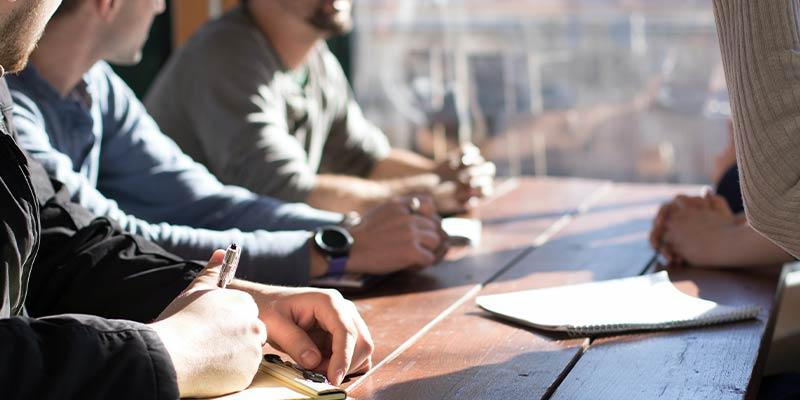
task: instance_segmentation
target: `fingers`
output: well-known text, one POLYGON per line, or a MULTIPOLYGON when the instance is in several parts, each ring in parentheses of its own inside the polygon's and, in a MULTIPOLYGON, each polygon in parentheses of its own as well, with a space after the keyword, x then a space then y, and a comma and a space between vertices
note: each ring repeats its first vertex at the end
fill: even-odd
POLYGON ((436 251, 440 246, 442 242, 442 238, 436 230, 419 230, 419 229, 412 233, 413 239, 417 242, 424 248, 428 250, 432 253, 436 251))
POLYGON ((674 198, 673 204, 675 204, 678 209, 699 208, 704 208, 709 207, 705 196, 693 196, 679 195, 674 198))
POLYGON ((282 317, 270 319, 270 329, 269 342, 284 351, 304 368, 309 369, 317 368, 322 360, 322 355, 320 350, 307 333, 290 319, 282 317))
POLYGON ((449 242, 447 238, 445 233, 440 246, 434 252, 434 258, 433 265, 437 264, 443 260, 450 248, 449 242))
POLYGON ((650 244, 654 249, 659 250, 661 246, 662 237, 664 232, 664 224, 669 208, 669 204, 664 204, 659 210, 654 220, 653 225, 650 236, 650 244))
POLYGON ((318 312, 315 312, 315 316, 321 327, 331 334, 331 356, 327 368, 327 378, 335 385, 340 385, 350 368, 356 348, 357 336, 358 331, 349 315, 348 310, 343 310, 332 301, 327 307, 318 308, 318 312))
POLYGON ((287 353, 304 368, 325 371, 328 378, 334 385, 339 385, 348 373, 361 372, 371 367, 371 357, 374 347, 369 330, 352 302, 344 299, 338 291, 305 289, 288 296, 281 297, 264 317, 271 328, 270 343, 287 353))
POLYGON ((657 214, 651 234, 651 245, 657 250, 661 251, 665 240, 664 236, 668 221, 672 218, 673 214, 677 211, 678 207, 674 199, 673 201, 662 206, 657 214))
POLYGON ((342 299, 340 295, 335 304, 342 322, 341 327, 343 331, 338 336, 336 332, 331 332, 332 340, 332 351, 328 369, 329 380, 334 376, 338 385, 347 374, 365 371, 371 367, 371 356, 374 349, 372 338, 366 325, 352 302, 342 299))
POLYGON ((476 187, 481 184, 490 183, 494 177, 496 172, 496 167, 494 163, 490 162, 482 162, 481 164, 466 166, 459 172, 458 181, 465 183, 470 183, 471 185, 476 187))
POLYGON ((718 210, 722 210, 728 208, 728 206, 727 202, 722 196, 716 195, 712 195, 708 197, 708 199, 709 205, 714 209, 718 210))
POLYGON ((358 332, 357 343, 353 359, 351 363, 351 373, 360 373, 365 372, 372 367, 372 354, 374 350, 374 344, 370 333, 366 323, 359 314, 353 303, 352 302, 354 317, 353 319, 355 326, 358 332))
POLYGON ((722 212, 728 215, 734 215, 727 201, 724 197, 718 195, 714 195, 709 199, 712 209, 722 212))
MULTIPOLYGON (((439 233, 444 231, 442 231, 440 219, 437 215, 432 218, 419 214, 406 215, 396 219, 394 223, 389 222, 385 224, 385 227, 398 233, 403 232, 402 236, 405 236, 405 243, 415 243, 430 251, 431 253, 441 247, 442 241, 446 238, 439 233)), ((429 208, 425 211, 431 211, 434 209, 431 201, 420 201, 418 209, 429 208)))
POLYGON ((350 369, 351 364, 355 350, 356 342, 355 336, 350 332, 346 330, 342 330, 333 334, 332 347, 332 352, 327 371, 328 379, 336 385, 341 384, 350 369))
POLYGON ((432 198, 429 196, 415 196, 411 199, 415 198, 419 200, 419 206, 414 213, 420 215, 424 216, 431 219, 438 219, 438 215, 436 213, 436 208, 432 198))

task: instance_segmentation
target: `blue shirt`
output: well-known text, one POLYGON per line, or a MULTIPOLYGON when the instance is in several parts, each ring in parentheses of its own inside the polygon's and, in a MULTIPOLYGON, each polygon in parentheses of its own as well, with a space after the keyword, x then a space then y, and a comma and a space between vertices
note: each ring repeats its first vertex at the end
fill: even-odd
POLYGON ((302 204, 289 204, 257 195, 238 187, 223 185, 202 166, 183 153, 174 142, 163 134, 127 85, 103 61, 90 68, 80 84, 65 97, 61 96, 30 66, 17 76, 9 77, 8 81, 15 103, 14 117, 20 145, 43 164, 49 173, 68 187, 74 200, 97 215, 115 219, 128 232, 144 236, 178 255, 191 259, 207 259, 213 250, 235 242, 243 246, 239 277, 262 282, 286 284, 306 284, 308 280, 308 229, 341 221, 341 214, 317 210, 302 204))

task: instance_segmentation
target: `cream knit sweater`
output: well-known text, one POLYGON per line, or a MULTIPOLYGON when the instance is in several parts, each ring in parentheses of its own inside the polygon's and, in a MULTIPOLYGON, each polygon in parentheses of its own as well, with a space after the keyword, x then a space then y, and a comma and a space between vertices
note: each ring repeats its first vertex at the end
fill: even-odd
POLYGON ((755 229, 796 257, 800 256, 800 20, 798 0, 714 0, 717 27, 735 124, 735 140, 742 188, 748 220, 755 229))

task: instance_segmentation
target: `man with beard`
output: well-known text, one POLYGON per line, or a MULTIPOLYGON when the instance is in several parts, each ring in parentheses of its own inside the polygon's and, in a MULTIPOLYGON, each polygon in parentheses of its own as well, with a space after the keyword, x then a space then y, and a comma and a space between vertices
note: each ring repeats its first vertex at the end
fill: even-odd
MULTIPOLYGON (((269 343, 286 351, 307 368, 324 369, 330 379, 338 384, 345 373, 368 369, 372 346, 368 331, 353 305, 332 292, 274 287, 239 281, 230 283, 236 290, 216 288, 223 253, 215 252, 206 268, 171 255, 141 238, 123 233, 105 218, 92 219, 90 212, 70 202, 62 184, 49 180, 42 166, 31 159, 16 145, 8 89, 0 78, 0 257, 0 395, 3 399, 92 398, 168 399, 217 395, 242 389, 250 383, 258 366, 266 339, 265 323, 271 326, 269 343), (304 329, 314 329, 315 342, 304 329), (304 319, 312 328, 297 324, 304 319)), ((45 24, 60 0, 26 1, 1 0, 0 11, 0 74, 22 69, 45 24)))
POLYGON ((171 136, 191 157, 204 164, 224 182, 245 187, 255 192, 289 201, 303 201, 314 207, 336 211, 365 210, 393 196, 415 193, 432 194, 438 210, 447 213, 463 211, 476 199, 488 193, 494 176, 494 165, 485 161, 474 146, 454 155, 453 159, 439 163, 410 152, 391 148, 384 134, 363 116, 339 63, 326 47, 324 39, 351 30, 351 0, 249 0, 203 28, 174 56, 151 89, 146 102, 148 109, 167 135, 171 136))
MULTIPOLYGON (((159 128, 124 81, 105 63, 132 64, 138 62, 154 16, 164 11, 163 1, 143 0, 107 1, 65 0, 45 30, 29 66, 8 81, 16 105, 14 113, 20 146, 41 163, 52 177, 64 183, 71 199, 97 215, 117 221, 126 232, 141 235, 184 259, 204 260, 212 251, 237 241, 245 250, 241 257, 240 276, 253 281, 294 286, 307 285, 310 278, 346 272, 380 274, 431 266, 439 261, 448 248, 430 199, 397 198, 385 202, 342 227, 336 225, 345 222, 343 214, 313 209, 302 203, 288 204, 241 188, 222 184, 216 177, 181 151, 159 128)), ((215 150, 220 157, 229 155, 225 148, 215 150)))

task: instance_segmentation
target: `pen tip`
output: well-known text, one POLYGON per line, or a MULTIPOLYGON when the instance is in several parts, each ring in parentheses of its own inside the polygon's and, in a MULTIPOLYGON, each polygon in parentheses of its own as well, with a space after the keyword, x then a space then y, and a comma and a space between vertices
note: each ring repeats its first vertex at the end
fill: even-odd
POLYGON ((229 247, 233 250, 236 250, 237 248, 238 247, 236 243, 232 243, 229 247))

